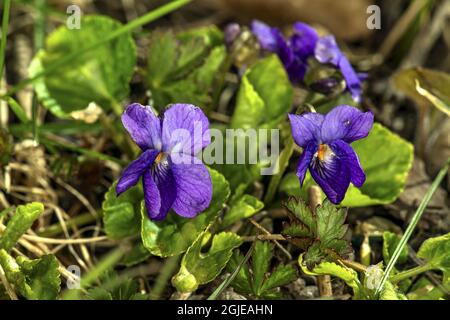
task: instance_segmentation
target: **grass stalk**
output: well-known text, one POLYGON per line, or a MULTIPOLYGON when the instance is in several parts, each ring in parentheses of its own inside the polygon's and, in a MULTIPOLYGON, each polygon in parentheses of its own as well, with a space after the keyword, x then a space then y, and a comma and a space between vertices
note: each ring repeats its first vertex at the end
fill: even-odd
POLYGON ((393 254, 391 259, 386 267, 384 275, 375 293, 376 297, 379 295, 389 277, 391 272, 395 265, 403 249, 407 244, 411 236, 423 214, 427 206, 433 195, 438 188, 448 171, 450 166, 450 157, 446 163, 439 172, 429 189, 427 191, 405 232, 397 246, 393 254))

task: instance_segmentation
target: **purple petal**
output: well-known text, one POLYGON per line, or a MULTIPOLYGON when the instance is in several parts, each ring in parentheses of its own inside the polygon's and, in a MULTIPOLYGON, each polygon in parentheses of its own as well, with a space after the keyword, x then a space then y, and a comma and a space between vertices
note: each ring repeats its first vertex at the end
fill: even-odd
POLYGON ((251 29, 253 33, 257 38, 260 45, 262 49, 273 52, 277 52, 278 48, 278 39, 276 36, 276 32, 273 32, 273 28, 262 22, 255 19, 251 24, 251 29))
POLYGON ((303 61, 301 59, 297 58, 294 57, 293 61, 288 65, 285 68, 288 74, 290 81, 295 84, 296 83, 303 80, 306 73, 307 68, 307 64, 303 61))
POLYGON ((148 216, 154 220, 161 220, 166 216, 160 215, 161 203, 161 196, 158 188, 151 174, 150 169, 144 173, 143 178, 144 201, 148 216))
POLYGON ((330 35, 320 38, 317 42, 315 49, 315 56, 317 60, 321 63, 326 64, 331 64, 338 68, 340 59, 343 55, 336 42, 335 37, 330 35))
POLYGON ((191 218, 194 217, 208 207, 212 198, 212 182, 208 171, 204 164, 198 163, 198 159, 187 155, 179 155, 182 161, 171 162, 171 167, 173 171, 176 187, 177 196, 173 204, 173 208, 178 215, 191 218))
POLYGON ((195 155, 210 143, 211 139, 209 131, 209 121, 201 109, 193 105, 187 104, 173 104, 165 111, 163 120, 162 133, 163 148, 165 152, 182 152, 191 155, 195 155))
POLYGON ((342 56, 339 64, 339 68, 346 82, 347 88, 350 93, 351 93, 353 100, 359 103, 361 100, 362 91, 362 87, 360 78, 353 68, 348 60, 345 56, 342 56))
POLYGON ((360 75, 357 74, 348 60, 339 48, 334 37, 332 36, 326 36, 318 40, 315 52, 315 56, 318 61, 325 64, 327 63, 332 65, 339 69, 346 82, 347 88, 356 102, 360 102, 362 93, 361 80, 360 75))
POLYGON ((299 179, 300 183, 300 187, 301 185, 302 187, 306 173, 306 172, 316 151, 317 151, 317 145, 312 143, 305 148, 304 149, 299 161, 297 169, 297 175, 299 179))
POLYGON ((322 141, 326 144, 335 140, 342 140, 348 143, 358 140, 367 136, 371 129, 373 124, 373 114, 370 112, 363 112, 353 107, 345 105, 341 105, 333 109, 326 115, 322 125, 321 134, 322 141))
POLYGON ((278 29, 274 28, 272 28, 272 30, 273 36, 276 41, 277 44, 275 52, 278 56, 285 67, 287 68, 293 63, 294 59, 294 53, 282 34, 278 29))
POLYGON ((323 160, 313 159, 310 167, 310 171, 313 178, 318 184, 331 202, 334 204, 339 204, 344 198, 351 180, 349 168, 346 164, 344 159, 339 158, 337 155, 329 155, 323 160))
POLYGON ((314 55, 316 45, 319 37, 315 29, 307 24, 298 22, 294 24, 294 33, 290 39, 290 43, 293 50, 296 55, 305 61, 311 56, 314 55))
POLYGON ((346 165, 349 169, 351 177, 351 182, 358 188, 362 186, 366 180, 366 176, 363 170, 357 155, 351 146, 345 142, 341 140, 337 140, 329 145, 332 149, 336 156, 340 158, 345 161, 346 165))
POLYGON ((138 182, 140 177, 144 174, 144 172, 150 168, 155 159, 159 152, 160 151, 154 150, 146 150, 135 160, 129 164, 127 168, 123 171, 122 175, 117 184, 116 188, 116 192, 117 196, 124 192, 128 189, 133 186, 138 182))
POLYGON ((143 106, 137 103, 133 103, 127 107, 122 116, 122 123, 138 146, 143 150, 148 149, 154 149, 161 150, 161 121, 153 112, 149 106, 143 106))
POLYGON ((154 220, 161 220, 166 217, 174 202, 176 197, 176 187, 174 178, 167 155, 163 155, 161 158, 157 158, 151 169, 145 173, 143 183, 146 207, 150 218, 154 220))
POLYGON ((284 66, 288 69, 290 65, 294 62, 294 53, 288 43, 279 29, 271 27, 259 21, 252 21, 252 31, 256 36, 260 44, 262 49, 272 52, 277 54, 284 66))
POLYGON ((311 143, 318 144, 320 139, 320 129, 324 120, 324 115, 317 113, 306 113, 301 115, 288 114, 291 125, 293 138, 296 144, 304 148, 311 143))

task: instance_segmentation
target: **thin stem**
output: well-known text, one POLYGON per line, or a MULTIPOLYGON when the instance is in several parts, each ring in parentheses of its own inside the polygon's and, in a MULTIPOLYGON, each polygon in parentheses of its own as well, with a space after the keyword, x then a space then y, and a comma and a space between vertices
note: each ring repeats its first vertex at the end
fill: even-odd
MULTIPOLYGON (((80 227, 95 221, 97 219, 90 213, 86 213, 78 215, 76 217, 72 218, 66 222, 67 227, 80 227)), ((38 232, 38 235, 44 237, 52 237, 57 235, 63 232, 63 228, 62 228, 61 224, 57 223, 46 228, 45 230, 38 232)), ((103 213, 101 210, 97 212, 97 216, 100 217, 103 213)))
POLYGON ((0 45, 0 79, 1 77, 2 79, 5 62, 4 64, 6 47, 7 38, 9 23, 10 8, 11 4, 11 0, 5 0, 4 3, 3 7, 2 28, 2 35, 0 45))
MULTIPOLYGON (((35 54, 44 47, 45 38, 46 20, 46 5, 45 0, 35 0, 35 4, 38 11, 35 25, 34 34, 34 48, 35 54)), ((39 142, 39 126, 38 122, 39 110, 39 102, 36 93, 34 93, 32 103, 32 127, 33 139, 37 142, 39 142)))
MULTIPOLYGON (((109 253, 99 261, 93 269, 89 271, 86 275, 81 278, 80 285, 81 289, 85 289, 89 287, 92 283, 100 278, 108 270, 114 267, 122 258, 126 252, 123 247, 119 247, 109 253)), ((62 299, 67 300, 75 300, 79 298, 79 290, 68 290, 63 294, 62 299)))
POLYGON ((175 0, 148 13, 132 21, 94 43, 69 54, 58 60, 50 66, 47 66, 45 70, 33 76, 22 81, 6 93, 5 96, 10 96, 12 95, 29 84, 40 78, 56 71, 62 66, 72 62, 76 59, 78 59, 87 52, 113 40, 118 37, 155 20, 191 2, 193 0, 175 0))
POLYGON ((124 161, 111 156, 105 155, 105 154, 88 149, 76 146, 65 144, 48 139, 41 136, 40 138, 40 142, 44 145, 59 147, 75 152, 77 152, 91 158, 99 159, 105 161, 110 161, 121 165, 125 165, 127 163, 124 161))
POLYGON ((155 283, 150 293, 150 300, 158 300, 166 287, 167 284, 177 267, 179 261, 181 257, 179 254, 178 256, 174 256, 167 259, 164 264, 161 271, 156 279, 155 283))
POLYGON ((433 268, 429 265, 427 264, 423 264, 425 265, 418 266, 408 270, 403 271, 389 278, 389 279, 392 283, 396 283, 400 281, 404 280, 422 273, 430 270, 433 268))
POLYGON ((6 101, 10 107, 10 108, 14 113, 21 123, 26 124, 29 122, 29 119, 24 109, 16 100, 11 97, 7 97, 6 100, 6 101))
POLYGON ((397 261, 403 249, 406 245, 419 221, 423 214, 430 200, 444 178, 450 166, 450 158, 448 158, 446 163, 440 171, 425 195, 420 204, 414 215, 403 236, 397 246, 386 268, 382 279, 375 293, 377 295, 379 295, 397 261))
POLYGON ((228 275, 227 277, 221 284, 207 299, 208 300, 216 300, 219 295, 228 287, 237 275, 242 267, 249 259, 253 251, 255 246, 255 242, 254 241, 252 245, 250 248, 243 259, 242 260, 232 274, 228 275))
POLYGON ((24 238, 30 241, 37 242, 37 243, 58 244, 82 244, 98 242, 109 240, 107 236, 101 236, 88 238, 72 239, 63 239, 47 238, 38 236, 30 235, 23 235, 24 238))

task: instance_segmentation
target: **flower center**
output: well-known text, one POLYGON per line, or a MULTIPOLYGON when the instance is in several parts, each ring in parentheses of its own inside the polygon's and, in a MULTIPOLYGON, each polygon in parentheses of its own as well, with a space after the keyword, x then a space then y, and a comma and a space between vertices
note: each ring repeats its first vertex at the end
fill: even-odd
POLYGON ((328 146, 325 144, 320 144, 317 153, 317 158, 321 161, 323 161, 328 152, 328 146))
POLYGON ((159 164, 160 162, 165 160, 167 157, 165 153, 164 152, 160 152, 156 157, 155 160, 155 164, 159 164))

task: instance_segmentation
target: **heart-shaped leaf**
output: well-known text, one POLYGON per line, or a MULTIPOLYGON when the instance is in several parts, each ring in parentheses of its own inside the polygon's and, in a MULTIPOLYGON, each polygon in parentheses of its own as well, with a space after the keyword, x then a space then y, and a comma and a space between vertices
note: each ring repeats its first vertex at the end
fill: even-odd
POLYGON ((117 182, 115 182, 109 189, 105 195, 105 199, 102 204, 103 214, 103 219, 106 234, 112 239, 120 239, 139 234, 141 219, 140 208, 143 197, 142 187, 138 185, 129 189, 118 197, 116 194, 116 188, 117 182))
POLYGON ((60 275, 58 271, 59 264, 54 255, 45 255, 38 259, 30 260, 23 257, 18 257, 17 261, 3 249, 0 249, 0 264, 4 270, 8 281, 14 284, 19 293, 26 298, 32 300, 55 300, 60 289, 60 275))
POLYGON ((419 250, 416 257, 426 260, 427 265, 429 265, 430 269, 440 269, 443 273, 443 283, 445 284, 450 283, 450 233, 445 234, 445 235, 433 238, 428 239, 424 241, 419 250))
MULTIPOLYGON (((39 78, 35 83, 35 89, 40 100, 47 109, 57 116, 63 118, 69 118, 71 112, 85 109, 93 102, 104 109, 108 109, 128 95, 130 82, 136 63, 136 51, 134 42, 130 33, 119 36, 113 40, 95 47, 77 56, 69 63, 59 66, 57 72, 51 72, 39 78)), ((46 42, 45 50, 38 52, 30 66, 30 77, 35 76, 45 71, 64 57, 94 45, 101 39, 114 32, 121 27, 121 23, 108 17, 102 16, 87 16, 81 19, 81 28, 70 30, 65 26, 61 26, 49 35, 46 42)))
POLYGON ((293 88, 283 67, 279 59, 274 55, 272 55, 255 63, 251 68, 247 70, 242 80, 237 99, 236 108, 232 118, 231 125, 232 128, 254 128, 261 127, 271 128, 276 127, 280 120, 284 118, 292 106, 293 98, 293 88))
POLYGON ((216 278, 227 264, 232 255, 233 249, 241 245, 242 242, 239 236, 230 232, 223 232, 218 234, 213 237, 210 249, 205 253, 201 252, 206 231, 203 232, 189 248, 183 257, 178 274, 173 277, 172 282, 179 292, 192 292, 196 290, 199 285, 208 283, 216 278))

